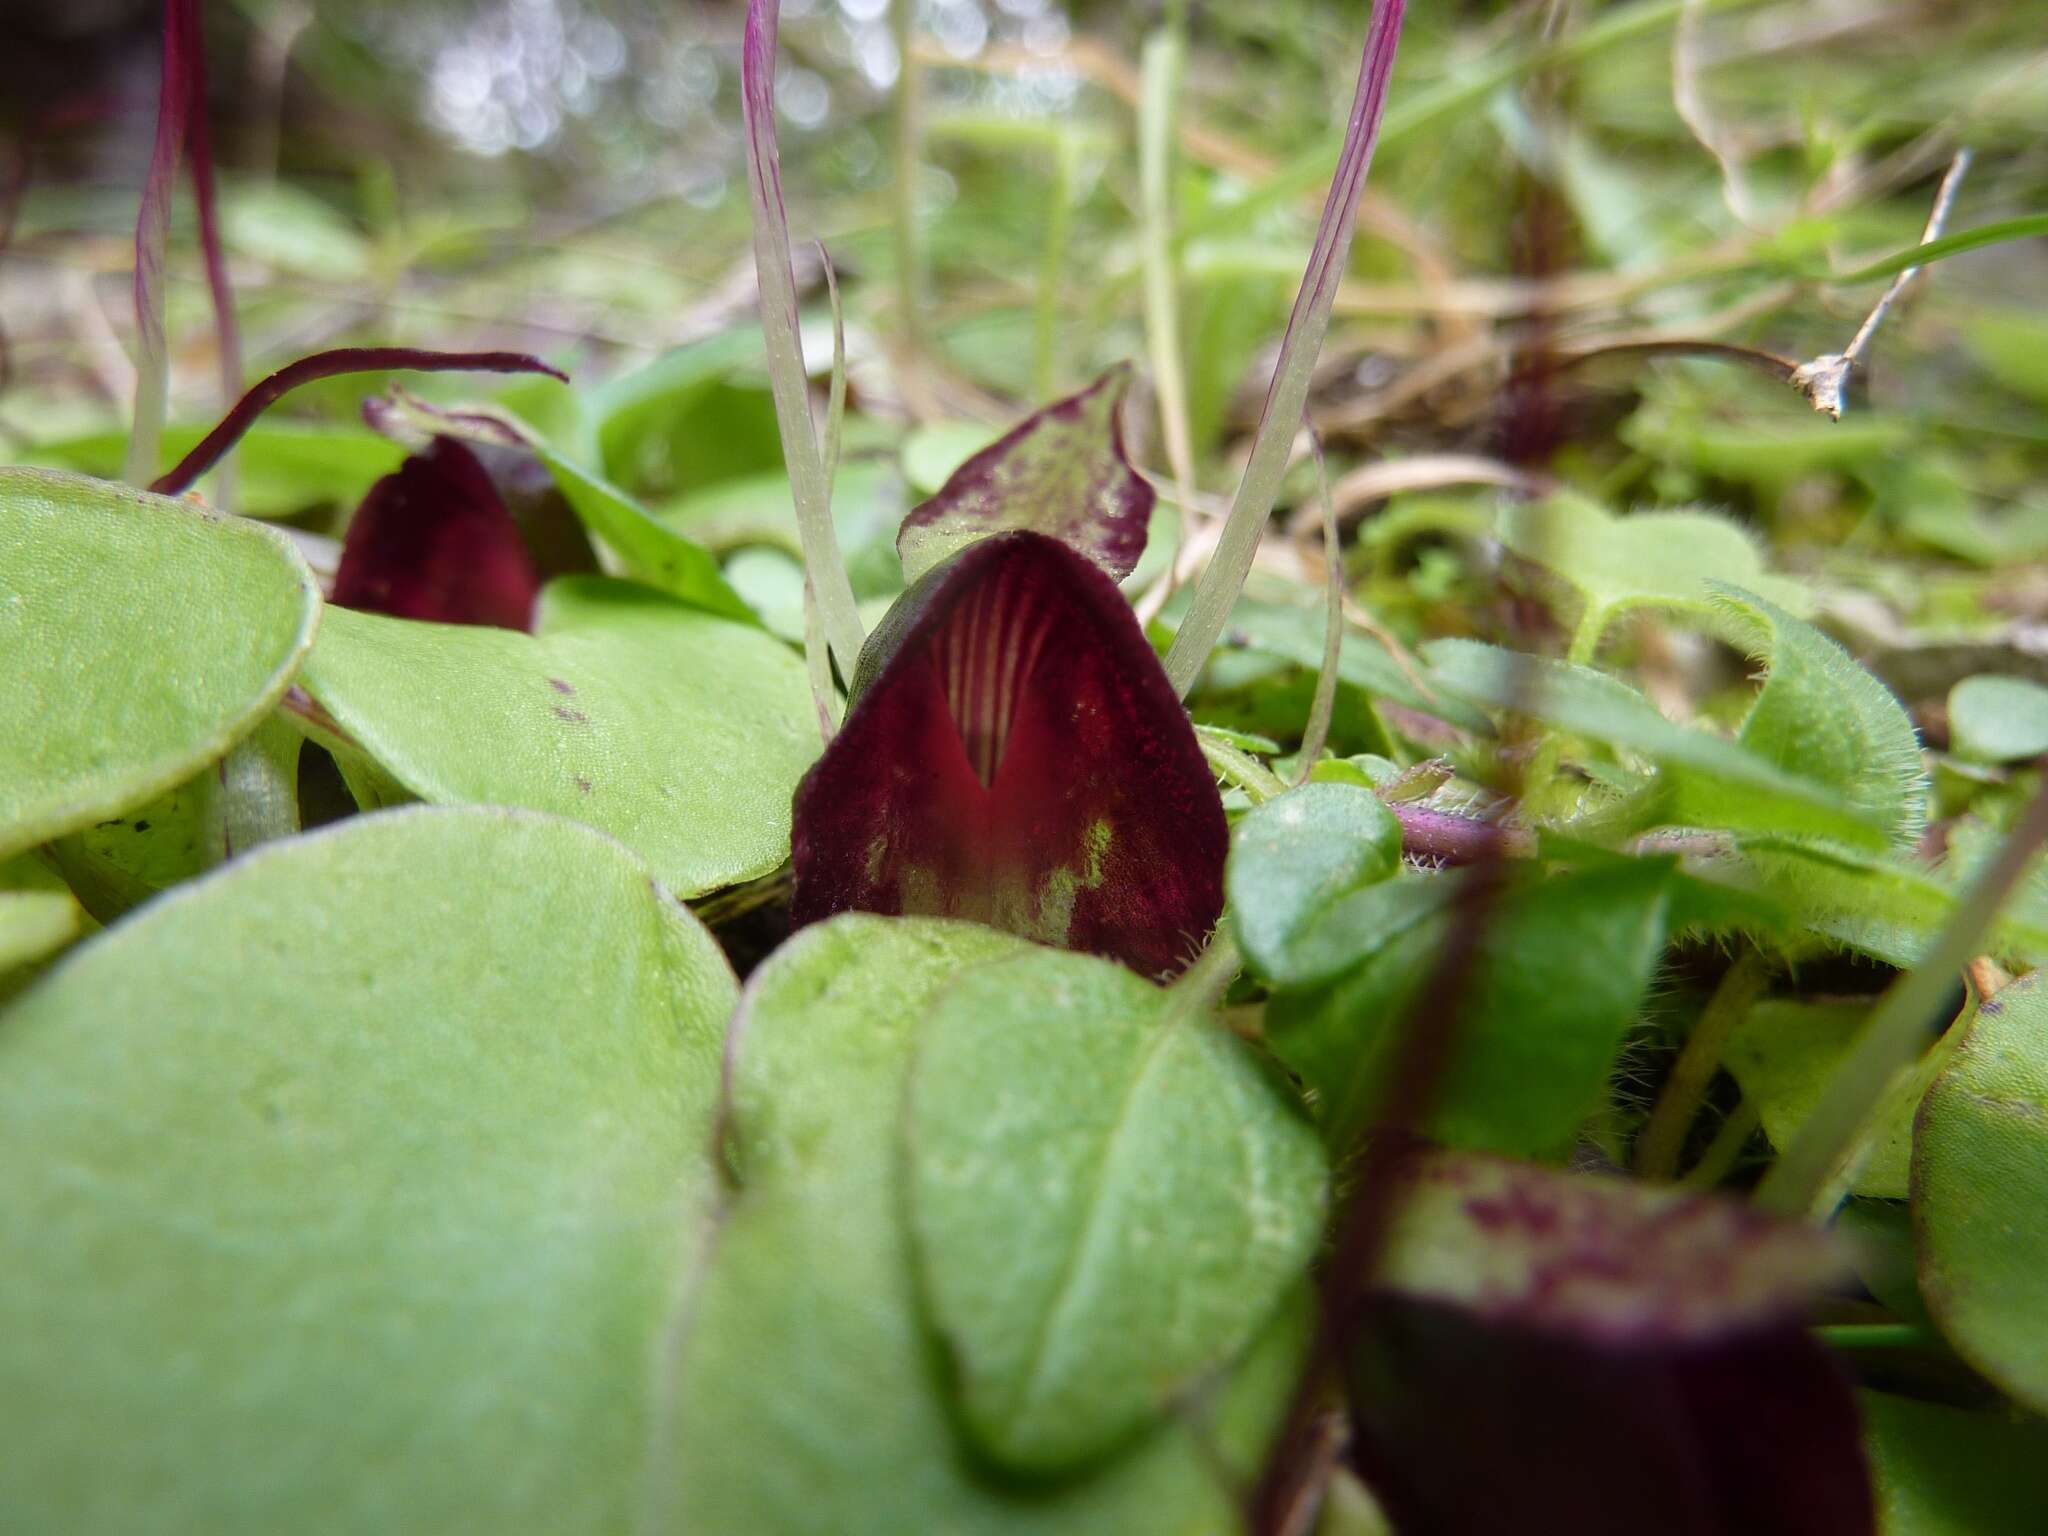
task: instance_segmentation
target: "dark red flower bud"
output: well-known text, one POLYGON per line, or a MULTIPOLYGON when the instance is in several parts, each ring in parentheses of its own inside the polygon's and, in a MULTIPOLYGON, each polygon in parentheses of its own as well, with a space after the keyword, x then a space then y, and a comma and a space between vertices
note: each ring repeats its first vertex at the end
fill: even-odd
POLYGON ((1221 913, 1228 833, 1219 793, 1183 709, 1121 592, 1107 574, 1064 542, 1034 532, 988 536, 924 577, 901 599, 864 649, 846 724, 797 790, 794 818, 795 920, 801 924, 847 910, 953 916, 976 920, 1051 944, 1111 956, 1150 976, 1176 971, 1193 955, 1221 913))

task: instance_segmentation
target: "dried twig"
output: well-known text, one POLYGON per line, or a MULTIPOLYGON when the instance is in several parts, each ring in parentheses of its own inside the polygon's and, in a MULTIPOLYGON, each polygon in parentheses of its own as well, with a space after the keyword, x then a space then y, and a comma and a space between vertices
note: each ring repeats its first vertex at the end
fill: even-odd
MULTIPOLYGON (((1796 368, 1789 379, 1816 410, 1839 422, 1843 412, 1848 379, 1883 319, 1921 269, 1915 265, 1898 273, 1842 353, 1822 354, 1796 368)), ((1972 157, 1966 148, 1955 155, 1941 183, 1920 242, 1924 245, 1939 238, 1972 157)))

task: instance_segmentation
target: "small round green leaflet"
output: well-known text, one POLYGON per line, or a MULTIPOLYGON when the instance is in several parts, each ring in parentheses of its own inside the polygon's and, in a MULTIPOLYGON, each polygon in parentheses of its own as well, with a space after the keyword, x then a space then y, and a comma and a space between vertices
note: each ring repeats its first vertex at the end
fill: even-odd
POLYGON ((331 609, 301 683, 359 747, 404 787, 428 802, 515 805, 569 816, 608 832, 639 852, 674 893, 690 897, 769 872, 788 856, 791 795, 821 743, 802 658, 763 631, 698 611, 650 589, 602 578, 569 577, 544 589, 534 636, 475 626, 448 626, 331 609))
POLYGON ((910 1217, 926 1299, 956 1363, 963 1416, 984 1450, 1005 1465, 1036 1473, 1089 1462, 1159 1417, 1190 1383, 1238 1354, 1305 1271, 1320 1235, 1327 1175, 1316 1132, 1242 1041, 1213 1025, 1206 998, 1159 988, 1112 962, 1049 950, 968 971, 939 997, 926 1020, 912 1077, 907 1130, 910 1217))
POLYGON ((1933 1316, 1956 1351, 2016 1400, 2037 1411, 2048 1411, 2048 1148, 2048 990, 2036 972, 1980 1004, 1973 1022, 1922 1103, 1914 1134, 1911 1196, 1922 1291, 1933 1316))
POLYGON ((1238 941, 1255 970, 1275 982, 1298 982, 1294 942, 1333 903, 1353 891, 1392 877, 1401 867, 1402 833, 1399 822, 1373 792, 1353 784, 1310 783, 1254 808, 1234 829, 1226 876, 1226 894, 1238 941))
POLYGON ((667 1350, 666 1418, 657 1436, 645 1528, 700 1536, 1127 1536, 1136 1532, 1221 1536, 1242 1530, 1238 1501, 1283 1410, 1304 1346, 1302 1311, 1285 1307, 1237 1371, 1127 1450, 1070 1477, 1026 1481, 993 1473, 964 1441, 921 1301, 905 1213, 904 1119, 906 1087, 921 1022, 936 991, 974 968, 1034 953, 1025 941, 961 921, 847 914, 803 929, 753 974, 729 1035, 725 1150, 733 1178, 696 1286, 681 1302, 667 1350))
POLYGON ((0 469, 0 655, 9 659, 0 683, 0 858, 147 802, 224 754, 282 695, 313 634, 321 607, 311 574, 287 541, 263 527, 108 483, 60 472, 0 469))
POLYGON ((1952 688, 1947 702, 1951 746, 1959 756, 1981 762, 1997 763, 2022 761, 2048 753, 2048 688, 2024 678, 1987 674, 1967 678, 1952 688))
POLYGON ((407 808, 271 845, 172 893, 70 956, 11 1007, 0 1036, 0 1225, 18 1238, 0 1276, 0 1508, 20 1531, 364 1532, 487 1530, 613 1533, 629 1528, 647 1452, 656 1344, 708 1206, 719 1027, 735 996, 730 972, 709 937, 619 845, 571 822, 502 810, 407 808))

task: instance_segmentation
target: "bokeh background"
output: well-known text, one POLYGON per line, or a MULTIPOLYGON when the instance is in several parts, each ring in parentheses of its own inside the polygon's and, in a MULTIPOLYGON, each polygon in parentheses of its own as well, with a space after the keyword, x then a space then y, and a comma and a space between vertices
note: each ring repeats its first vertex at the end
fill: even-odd
MULTIPOLYGON (((1832 426, 1759 370, 1638 343, 1731 342, 1798 359, 1841 348, 1884 285, 1819 280, 1914 242, 1954 152, 1976 155, 1949 220, 1959 229, 2048 207, 2048 43, 2035 7, 1952 0, 1639 0, 1504 4, 1418 0, 1312 412, 1330 447, 1358 590, 1415 633, 1480 596, 1471 565, 1440 547, 1483 512, 1438 459, 1469 454, 1558 478, 1616 505, 1705 501, 1750 519, 1872 653, 2028 637, 2047 616, 2048 254, 2035 238, 1941 263, 1878 336, 1848 420, 1832 426), (1396 493, 1361 469, 1411 457, 1426 462, 1396 493)), ((1367 8, 1355 3, 1069 4, 1051 0, 789 0, 777 88, 794 233, 828 247, 844 289, 853 392, 850 466, 893 457, 936 424, 955 446, 1124 358, 1147 359, 1140 253, 1149 227, 1137 161, 1143 47, 1167 29, 1189 41, 1170 212, 1197 511, 1228 496, 1307 248, 1354 74, 1367 8)), ((749 324, 753 296, 737 99, 742 6, 626 0, 214 0, 206 9, 210 106, 250 376, 319 347, 358 342, 535 349, 592 389, 749 324)), ((0 324, 6 332, 0 454, 111 472, 132 386, 129 242, 154 119, 158 18, 153 0, 12 0, 0 10, 0 324)), ((742 348, 684 429, 606 439, 606 472, 685 522, 694 496, 780 468, 767 396, 742 348)), ((221 408, 203 276, 183 195, 172 228, 173 445, 221 408)), ((252 443, 245 507, 329 534, 385 457, 269 467, 252 443)), ((852 484, 884 525, 922 488, 915 462, 852 484)), ((280 420, 352 425, 362 386, 302 394, 280 420)), ((1150 405, 1133 416, 1139 457, 1167 478, 1150 405)), ((423 392, 458 399, 478 383, 432 381, 423 392)), ((819 264, 806 248, 806 296, 822 301, 819 264)))

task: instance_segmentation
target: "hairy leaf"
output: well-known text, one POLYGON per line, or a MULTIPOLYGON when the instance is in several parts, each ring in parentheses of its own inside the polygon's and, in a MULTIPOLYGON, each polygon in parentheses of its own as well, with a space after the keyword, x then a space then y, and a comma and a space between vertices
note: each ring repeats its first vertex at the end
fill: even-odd
POLYGON ((2041 1218, 2048 1205, 2048 989, 2038 972, 2006 987, 1981 1004, 1947 1065, 1926 1093, 1915 1128, 1911 1187, 1922 1291, 1929 1309, 1958 1353, 2017 1400, 2038 1411, 2048 1411, 2048 1255, 2048 1226, 2041 1218))
POLYGON ((493 1529, 610 1533, 629 1528, 652 1420, 649 1363, 708 1204, 718 1026, 734 999, 732 976, 709 936, 616 844, 574 824, 517 812, 419 809, 368 817, 267 848, 171 895, 72 953, 14 1005, 0 1034, 0 1221, 34 1236, 0 1272, 0 1372, 9 1463, 0 1479, 10 1523, 28 1531, 112 1531, 146 1523, 223 1533, 493 1529))
MULTIPOLYGON (((1907 713, 1890 691, 1829 637, 1767 601, 1723 584, 1711 583, 1716 605, 1738 644, 1769 666, 1769 673, 1736 738, 1741 746, 1784 771, 1827 786, 1850 812, 1883 828, 1894 846, 1911 847, 1924 824, 1926 786, 1918 739, 1907 713)), ((1704 781, 1680 786, 1679 811, 1711 825, 1731 825, 1733 787, 1704 781)))
MULTIPOLYGON (((1765 577, 1765 557, 1754 537, 1740 525, 1710 512, 1687 510, 1642 511, 1620 518, 1581 496, 1560 494, 1541 501, 1509 503, 1500 512, 1497 531, 1502 544, 1524 558, 1558 573, 1578 591, 1585 607, 1579 634, 1595 642, 1616 617, 1635 607, 1653 607, 1695 613, 1711 612, 1709 582, 1717 580, 1772 594, 1787 607, 1803 607, 1804 591, 1797 583, 1765 577)), ((1590 645, 1581 659, 1591 660, 1590 645)))
POLYGON ((1315 1134, 1278 1082, 1192 1001, 1096 958, 1036 951, 967 971, 940 994, 921 1030, 907 1116, 909 1209, 925 1297, 959 1372, 962 1414, 982 1448, 1005 1465, 1042 1472, 1092 1461, 1161 1416, 1194 1380, 1240 1353, 1303 1274, 1320 1234, 1325 1166, 1315 1134))
POLYGON ((122 813, 166 791, 221 756, 277 702, 311 640, 321 606, 310 572, 286 540, 259 525, 210 514, 194 507, 76 475, 0 469, 0 655, 9 659, 0 681, 0 857, 122 813))
POLYGON ((1109 955, 1151 975, 1176 970, 1194 953, 1220 914, 1228 835, 1219 795, 1190 726, 1122 596, 1108 576, 1057 539, 1022 531, 987 538, 928 575, 899 601, 862 656, 846 723, 797 791, 793 915, 800 924, 846 910, 967 917, 1056 945, 1109 955))
POLYGON ((1084 390, 1041 409, 955 470, 938 492, 907 515, 896 542, 910 584, 973 542, 998 532, 1028 530, 1064 541, 1118 580, 1130 574, 1144 550, 1155 498, 1151 485, 1136 473, 1125 452, 1119 414, 1133 374, 1128 364, 1114 368, 1084 390))
POLYGON ((802 660, 758 628, 717 618, 640 586, 596 577, 568 577, 544 588, 533 636, 488 628, 423 624, 331 609, 300 681, 349 737, 407 790, 430 802, 514 805, 566 815, 609 832, 646 857, 667 886, 690 896, 769 872, 788 855, 789 796, 817 751, 817 726, 802 660))
POLYGON ((105 924, 160 893, 262 843, 299 831, 296 777, 303 736, 275 713, 263 721, 219 762, 206 766, 191 779, 143 805, 46 845, 47 853, 86 911, 105 924))
MULTIPOLYGON (((1635 1016, 1665 942, 1670 866, 1661 860, 1634 860, 1554 877, 1520 879, 1508 890, 1490 924, 1458 1021, 1457 1046, 1429 1124, 1434 1137, 1457 1145, 1537 1155, 1560 1155, 1598 1103, 1626 1030, 1635 1016)), ((1267 1035, 1274 1052, 1315 1091, 1319 1114, 1334 1145, 1349 1145, 1381 1104, 1401 1023, 1430 1002, 1419 993, 1457 912, 1458 875, 1404 876, 1339 898, 1294 943, 1289 964, 1304 983, 1276 995, 1267 1012, 1267 1035)))
POLYGON ((1672 723, 1628 685, 1592 669, 1464 640, 1436 640, 1423 649, 1435 682, 1457 698, 1498 709, 1513 709, 1572 734, 1605 743, 1655 762, 1674 796, 1665 819, 1746 830, 1823 834, 1866 846, 1881 845, 1891 827, 1877 810, 1845 802, 1837 786, 1784 765, 1749 745, 1672 723))

